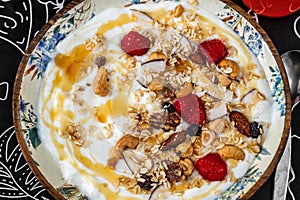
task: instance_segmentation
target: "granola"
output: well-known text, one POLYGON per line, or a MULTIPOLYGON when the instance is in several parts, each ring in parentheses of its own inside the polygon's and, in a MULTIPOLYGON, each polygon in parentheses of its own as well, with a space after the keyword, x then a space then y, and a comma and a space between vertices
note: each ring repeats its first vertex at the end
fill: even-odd
MULTIPOLYGON (((208 187, 210 182, 232 183, 242 176, 234 172, 241 166, 249 166, 261 148, 265 133, 267 133, 269 120, 259 117, 261 106, 273 104, 267 87, 258 87, 267 84, 263 73, 254 57, 237 37, 221 25, 200 14, 196 8, 186 3, 165 2, 158 8, 147 4, 119 9, 111 19, 97 18, 103 26, 97 27, 97 32, 85 42, 83 50, 88 52, 78 71, 85 73, 76 75, 69 104, 82 112, 64 115, 72 119, 53 118, 55 123, 60 125, 60 138, 68 138, 66 147, 70 146, 69 141, 77 146, 77 156, 71 149, 66 155, 70 155, 70 163, 79 173, 94 189, 89 190, 83 189, 84 193, 91 198, 103 198, 101 192, 94 188, 109 189, 112 193, 118 193, 139 198, 166 199, 168 194, 186 199, 198 195, 187 192, 194 189, 201 189, 204 185, 208 187), (210 171, 219 170, 221 174, 207 174, 210 171), (214 162, 221 166, 214 170, 214 162), (106 169, 113 179, 104 174, 106 169), (110 29, 108 22, 116 26, 110 29), (80 165, 73 164, 80 161, 80 165), (205 163, 202 167, 199 163, 205 163)), ((68 93, 65 86, 61 86, 62 93, 68 93)), ((210 193, 216 196, 219 191, 215 190, 210 193)), ((77 181, 78 188, 83 188, 77 181)))

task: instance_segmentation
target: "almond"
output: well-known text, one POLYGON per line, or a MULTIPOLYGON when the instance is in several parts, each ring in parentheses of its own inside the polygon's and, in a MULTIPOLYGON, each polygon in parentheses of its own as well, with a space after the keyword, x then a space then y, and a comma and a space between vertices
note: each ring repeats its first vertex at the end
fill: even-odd
POLYGON ((229 113, 230 120, 234 122, 234 126, 237 128, 240 133, 248 137, 251 137, 250 126, 250 124, 246 117, 241 113, 237 111, 233 111, 229 113))

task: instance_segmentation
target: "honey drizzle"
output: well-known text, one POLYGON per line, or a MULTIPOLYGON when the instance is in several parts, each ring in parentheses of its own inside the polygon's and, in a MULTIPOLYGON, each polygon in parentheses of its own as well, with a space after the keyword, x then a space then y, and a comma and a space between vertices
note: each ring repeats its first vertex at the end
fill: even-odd
MULTIPOLYGON (((43 104, 41 110, 41 119, 46 127, 50 129, 50 133, 51 139, 57 150, 61 161, 66 160, 84 176, 90 182, 98 189, 100 193, 104 195, 108 199, 136 199, 131 197, 123 197, 109 189, 105 183, 98 183, 92 179, 96 176, 100 176, 113 184, 120 176, 112 169, 94 161, 82 154, 81 149, 82 148, 72 143, 70 146, 70 141, 65 141, 66 145, 59 142, 56 135, 69 123, 73 123, 75 119, 73 111, 65 110, 64 107, 65 100, 64 93, 67 93, 71 91, 74 84, 78 81, 79 72, 83 66, 86 58, 89 56, 93 49, 87 50, 84 44, 80 44, 72 49, 68 54, 59 54, 53 59, 58 68, 58 70, 55 75, 49 94, 46 98, 42 97, 43 104), (78 161, 88 169, 88 170, 82 169, 76 161, 78 161), (55 121, 59 121, 60 127, 54 124, 55 121), (47 121, 47 112, 51 122, 47 121), (73 149, 73 154, 71 153, 67 157, 67 152, 72 152, 73 149), (89 169, 93 173, 87 173, 89 169), (48 106, 52 107, 49 110, 48 106)), ((103 35, 108 31, 128 23, 133 22, 135 18, 126 14, 121 14, 117 19, 108 21, 99 27, 96 34, 103 35)), ((42 88, 42 92, 44 95, 45 90, 45 81, 42 88)))
MULTIPOLYGON (((50 92, 50 95, 43 99, 43 105, 41 110, 43 123, 50 129, 51 137, 53 143, 59 153, 59 158, 61 161, 66 160, 84 176, 86 177, 88 181, 98 189, 100 193, 104 195, 108 199, 133 199, 132 197, 128 198, 119 196, 119 194, 109 189, 106 183, 99 183, 93 180, 93 176, 100 176, 113 184, 119 177, 112 169, 95 162, 81 153, 81 148, 67 141, 66 146, 59 142, 56 137, 61 128, 54 125, 54 120, 59 120, 60 124, 64 125, 70 122, 74 121, 74 114, 72 111, 63 109, 65 99, 62 93, 56 91, 60 89, 64 92, 69 92, 78 79, 80 69, 83 65, 85 60, 89 55, 93 49, 86 50, 84 43, 75 47, 67 54, 58 54, 54 60, 59 69, 55 75, 50 92), (76 161, 77 160, 92 172, 92 173, 82 169, 76 161), (46 106, 56 101, 58 107, 54 106, 49 110, 46 106), (51 120, 50 124, 45 118, 44 114, 48 112, 51 120), (71 157, 67 157, 65 151, 74 152, 74 154, 71 153, 71 157)), ((116 104, 120 103, 127 106, 128 102, 124 101, 128 96, 124 95, 120 95, 114 100, 108 100, 105 105, 99 107, 96 116, 99 122, 105 123, 107 120, 107 115, 120 115, 124 112, 121 108, 114 112, 112 109, 112 104, 116 104), (102 113, 108 113, 105 115, 102 113)), ((121 14, 116 20, 112 20, 105 23, 99 27, 96 33, 98 35, 103 35, 108 31, 114 28, 131 22, 135 20, 134 16, 130 16, 126 14, 121 14)), ((160 20, 163 15, 167 17, 167 10, 159 9, 156 13, 152 12, 150 16, 156 15, 156 20, 160 20)), ((214 190, 219 187, 220 183, 218 183, 205 193, 191 199, 198 199, 206 197, 214 190)), ((230 35, 240 43, 239 38, 226 30, 222 28, 217 27, 218 31, 223 32, 230 35)), ((252 57, 250 53, 248 53, 244 44, 241 45, 248 59, 252 57)), ((204 22, 212 23, 209 19, 203 17, 204 22)), ((45 86, 43 86, 43 94, 45 86)))

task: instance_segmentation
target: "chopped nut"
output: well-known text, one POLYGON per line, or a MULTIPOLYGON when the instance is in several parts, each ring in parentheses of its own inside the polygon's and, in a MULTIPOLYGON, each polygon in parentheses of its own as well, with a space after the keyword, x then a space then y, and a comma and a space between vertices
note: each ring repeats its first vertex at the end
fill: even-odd
POLYGON ((225 59, 221 61, 218 65, 218 67, 221 71, 223 73, 230 76, 230 77, 234 79, 235 78, 239 75, 240 71, 240 69, 238 65, 235 61, 227 59, 225 59))
POLYGON ((155 92, 159 91, 162 91, 164 88, 163 84, 161 83, 162 81, 160 79, 156 78, 154 79, 149 83, 148 87, 150 91, 155 91, 153 92, 157 91, 155 92))
POLYGON ((176 18, 181 16, 184 10, 183 6, 180 4, 176 6, 173 13, 173 16, 176 17, 176 18))
POLYGON ((244 160, 245 156, 245 154, 243 150, 236 146, 230 145, 225 145, 224 147, 218 150, 218 152, 224 160, 225 159, 232 158, 232 159, 239 160, 244 160))
POLYGON ((232 83, 232 80, 228 77, 223 74, 221 74, 218 76, 218 80, 221 85, 227 87, 232 83))
POLYGON ((156 128, 160 129, 161 127, 165 131, 175 130, 178 125, 179 125, 180 121, 180 117, 175 113, 165 112, 161 112, 163 113, 155 113, 151 115, 150 120, 150 126, 156 128))
POLYGON ((168 150, 172 148, 172 147, 176 147, 177 145, 181 143, 185 140, 186 136, 187 133, 184 131, 180 131, 182 132, 177 132, 171 135, 162 145, 161 150, 168 150))
POLYGON ((183 173, 183 171, 180 165, 178 164, 180 163, 173 162, 172 163, 168 165, 168 171, 167 169, 166 174, 167 178, 172 185, 173 183, 182 181, 186 178, 183 173))
POLYGON ((186 96, 189 94, 191 94, 193 90, 193 84, 190 82, 185 82, 182 88, 177 91, 176 96, 178 98, 186 96))
POLYGON ((98 71, 94 80, 94 88, 93 88, 95 93, 101 96, 106 96, 109 92, 109 84, 108 73, 105 67, 100 67, 98 70, 98 71))
POLYGON ((196 54, 191 54, 189 57, 191 61, 197 64, 204 64, 204 60, 205 61, 202 56, 198 53, 194 53, 196 54))
POLYGON ((179 156, 184 158, 187 157, 191 156, 193 153, 193 147, 190 142, 183 142, 176 147, 176 151, 179 156))
POLYGON ((227 125, 227 121, 226 120, 222 118, 219 118, 209 123, 208 128, 216 133, 218 133, 218 134, 223 132, 225 129, 227 125))
POLYGON ((133 136, 129 134, 127 134, 125 135, 118 140, 115 147, 117 151, 118 150, 121 151, 127 148, 134 149, 136 148, 139 143, 139 139, 138 138, 133 136))
POLYGON ((167 61, 168 59, 166 55, 159 51, 154 51, 156 52, 152 52, 149 56, 148 60, 162 60, 160 59, 167 61))

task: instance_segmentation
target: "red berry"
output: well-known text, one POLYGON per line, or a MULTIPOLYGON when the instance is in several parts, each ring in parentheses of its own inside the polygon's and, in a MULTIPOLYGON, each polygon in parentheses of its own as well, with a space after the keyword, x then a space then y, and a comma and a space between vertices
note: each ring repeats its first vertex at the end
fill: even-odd
POLYGON ((217 64, 225 58, 228 54, 228 52, 225 46, 221 40, 217 39, 215 39, 211 40, 205 41, 199 44, 198 48, 199 52, 205 56, 207 61, 210 63, 214 63, 217 64))
POLYGON ((122 38, 121 43, 121 47, 124 52, 129 55, 134 56, 139 56, 143 55, 148 52, 148 51, 150 47, 150 40, 139 33, 135 31, 131 31, 128 33, 122 38))
POLYGON ((190 124, 196 124, 200 125, 205 123, 206 119, 206 115, 204 107, 202 102, 200 98, 197 96, 193 94, 189 94, 189 95, 179 98, 173 103, 174 106, 176 111, 183 120, 190 124))
POLYGON ((220 154, 216 153, 211 153, 203 157, 196 161, 195 167, 196 169, 202 177, 210 181, 220 181, 224 179, 227 174, 227 165, 225 161, 221 158, 220 154))

